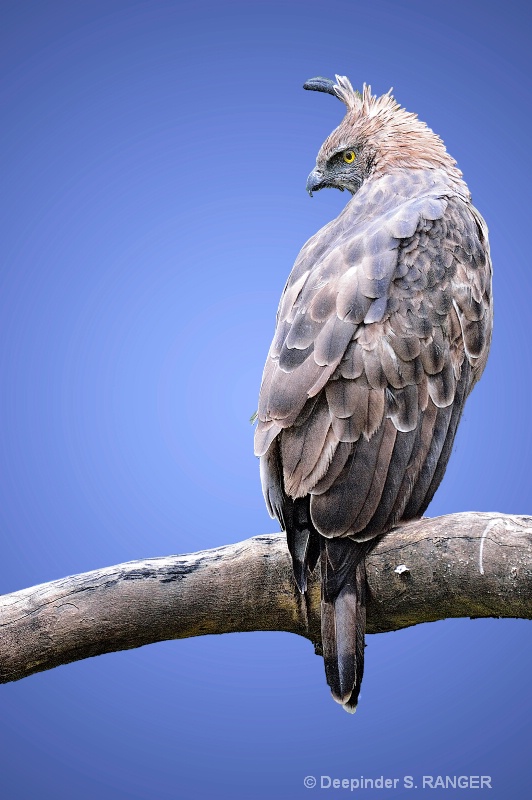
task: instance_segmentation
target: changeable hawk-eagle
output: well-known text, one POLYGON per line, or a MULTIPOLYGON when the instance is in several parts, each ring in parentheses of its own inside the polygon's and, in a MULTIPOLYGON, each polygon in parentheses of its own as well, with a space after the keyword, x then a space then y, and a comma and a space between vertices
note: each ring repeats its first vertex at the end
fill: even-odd
POLYGON ((322 145, 306 186, 310 194, 325 187, 346 189, 353 195, 343 211, 305 244, 296 261, 281 298, 274 337, 265 366, 260 393, 255 450, 261 461, 261 480, 268 509, 286 531, 298 590, 305 593, 307 578, 321 556, 322 596, 322 640, 327 681, 335 699, 350 711, 356 708, 363 671, 365 616, 365 557, 379 538, 398 522, 422 516, 445 472, 464 403, 486 364, 492 329, 491 268, 486 223, 473 205, 461 173, 439 137, 413 114, 400 107, 390 93, 377 98, 366 85, 361 93, 353 90, 348 78, 336 76, 336 83, 322 78, 308 80, 304 88, 332 93, 347 105, 347 115, 322 145))

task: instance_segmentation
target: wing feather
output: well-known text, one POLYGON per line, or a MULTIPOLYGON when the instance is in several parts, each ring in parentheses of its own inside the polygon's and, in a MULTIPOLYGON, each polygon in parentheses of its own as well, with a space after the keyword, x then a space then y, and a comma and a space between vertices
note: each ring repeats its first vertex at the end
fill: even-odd
POLYGON ((359 438, 353 451, 344 468, 334 483, 326 493, 311 496, 311 516, 314 524, 319 532, 328 537, 343 536, 351 529, 354 520, 359 515, 370 489, 376 468, 385 426, 382 424, 371 440, 366 440, 363 436, 359 438))
POLYGON ((397 429, 391 420, 387 419, 384 424, 384 428, 377 460, 370 487, 364 503, 357 517, 352 522, 352 530, 360 531, 365 529, 375 514, 381 501, 388 472, 388 465, 390 464, 396 439, 398 433, 397 429))
POLYGON ((293 497, 300 497, 308 492, 300 492, 301 484, 314 470, 322 454, 331 424, 331 418, 325 397, 321 397, 316 404, 306 424, 286 428, 280 440, 281 444, 280 449, 286 492, 293 497))

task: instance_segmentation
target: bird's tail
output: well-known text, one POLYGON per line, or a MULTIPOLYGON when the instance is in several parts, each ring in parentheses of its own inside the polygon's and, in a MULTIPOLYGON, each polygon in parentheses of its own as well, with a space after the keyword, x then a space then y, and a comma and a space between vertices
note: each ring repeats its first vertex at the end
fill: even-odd
POLYGON ((321 618, 322 643, 326 677, 334 699, 352 714, 356 709, 363 675, 366 619, 366 580, 365 557, 374 543, 358 543, 346 538, 326 539, 320 536, 322 585, 321 618))

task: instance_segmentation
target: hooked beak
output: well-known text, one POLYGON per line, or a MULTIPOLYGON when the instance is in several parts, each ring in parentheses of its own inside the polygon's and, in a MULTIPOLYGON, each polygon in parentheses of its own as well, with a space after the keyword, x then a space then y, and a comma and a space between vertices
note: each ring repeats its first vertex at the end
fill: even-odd
POLYGON ((324 179, 324 174, 316 167, 308 176, 306 185, 306 189, 311 198, 313 196, 313 192, 319 191, 321 189, 329 187, 330 188, 337 188, 341 191, 345 191, 343 187, 335 184, 329 180, 324 179))
POLYGON ((318 191, 323 187, 322 183, 323 179, 323 173, 317 169, 314 169, 308 176, 306 185, 306 189, 311 198, 313 195, 313 191, 318 191))

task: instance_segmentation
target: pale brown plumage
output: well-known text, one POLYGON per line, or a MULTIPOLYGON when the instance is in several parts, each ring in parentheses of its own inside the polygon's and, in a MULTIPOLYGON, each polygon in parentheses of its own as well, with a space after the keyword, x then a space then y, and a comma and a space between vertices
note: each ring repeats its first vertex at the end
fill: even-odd
POLYGON ((464 402, 485 367, 492 329, 491 270, 486 224, 471 202, 460 172, 439 138, 412 114, 403 110, 389 94, 376 99, 365 85, 362 94, 354 92, 348 80, 337 76, 337 84, 322 80, 326 91, 339 97, 349 109, 343 121, 322 146, 308 187, 315 190, 329 185, 349 189, 354 195, 341 214, 303 246, 281 297, 274 339, 266 362, 260 394, 254 452, 261 457, 261 479, 268 508, 286 530, 298 587, 305 592, 307 571, 314 568, 321 548, 322 592, 322 636, 327 678, 335 698, 349 710, 356 708, 363 667, 365 612, 364 556, 379 537, 400 520, 422 516, 444 474, 464 402), (356 155, 356 170, 340 164, 341 154, 351 148, 356 155))

